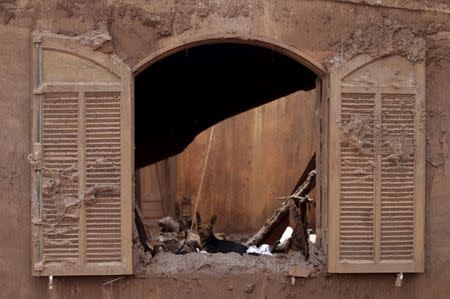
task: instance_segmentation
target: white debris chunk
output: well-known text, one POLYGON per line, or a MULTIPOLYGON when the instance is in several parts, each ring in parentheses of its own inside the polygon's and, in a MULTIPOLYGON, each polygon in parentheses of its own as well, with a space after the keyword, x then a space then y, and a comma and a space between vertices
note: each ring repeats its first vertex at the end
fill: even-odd
POLYGON ((279 241, 279 247, 281 247, 283 248, 288 240, 292 237, 293 233, 293 228, 289 226, 288 226, 283 233, 282 236, 279 241))
POLYGON ((246 253, 251 254, 268 255, 270 255, 271 257, 272 254, 270 250, 270 246, 267 244, 263 244, 259 247, 258 247, 254 245, 250 246, 247 250, 246 253))

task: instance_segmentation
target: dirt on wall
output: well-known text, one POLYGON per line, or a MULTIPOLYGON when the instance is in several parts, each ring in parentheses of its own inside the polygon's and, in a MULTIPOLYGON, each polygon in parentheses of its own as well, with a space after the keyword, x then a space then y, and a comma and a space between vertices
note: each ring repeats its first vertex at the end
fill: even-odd
MULTIPOLYGON (((241 298, 299 298, 354 298, 445 298, 450 291, 448 283, 450 276, 450 222, 449 188, 450 170, 448 159, 449 150, 450 108, 448 102, 450 70, 450 28, 447 4, 443 1, 367 1, 191 1, 105 1, 66 1, 0 0, 0 70, 1 128, 2 143, 0 147, 0 184, 2 208, 0 212, 0 285, 2 298, 139 298, 178 298, 182 289, 183 296, 194 298, 216 295, 241 298), (142 279, 127 277, 56 277, 53 291, 48 290, 47 278, 31 278, 30 237, 30 170, 26 158, 30 151, 30 118, 31 70, 30 57, 31 31, 38 28, 69 35, 77 35, 94 29, 110 33, 113 51, 132 66, 157 50, 199 37, 233 34, 247 38, 251 36, 263 37, 283 42, 308 53, 318 61, 325 61, 325 57, 332 57, 332 61, 343 61, 358 53, 385 53, 385 47, 378 44, 391 41, 378 33, 380 26, 390 35, 398 31, 401 36, 393 49, 407 48, 403 53, 408 56, 410 46, 422 39, 426 41, 427 89, 426 250, 425 273, 405 275, 403 287, 395 288, 395 274, 374 275, 370 274, 338 275, 299 281, 292 287, 288 277, 268 272, 245 274, 232 273, 227 275, 195 274, 156 275, 142 279), (386 25, 386 20, 406 28, 386 25), (374 37, 367 40, 368 32, 374 33, 374 37)), ((413 56, 424 53, 413 51, 413 56)))

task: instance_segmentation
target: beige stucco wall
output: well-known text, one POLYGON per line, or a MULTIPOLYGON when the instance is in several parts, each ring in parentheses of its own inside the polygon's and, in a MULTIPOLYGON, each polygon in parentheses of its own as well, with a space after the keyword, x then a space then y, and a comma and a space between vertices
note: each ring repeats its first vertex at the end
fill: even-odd
POLYGON ((147 1, 142 0, 56 1, 7 0, 0 2, 0 187, 0 298, 155 298, 173 298, 183 292, 183 296, 195 298, 217 295, 241 297, 295 298, 299 296, 322 298, 352 297, 363 298, 387 297, 406 298, 445 298, 450 292, 450 184, 450 167, 448 155, 450 124, 449 120, 450 110, 450 35, 449 6, 443 1, 397 1, 337 1, 263 0, 247 1, 169 0, 147 1), (426 247, 426 266, 424 274, 406 275, 402 288, 394 288, 394 275, 336 275, 308 280, 291 287, 287 278, 264 273, 253 275, 239 275, 232 273, 220 277, 206 274, 159 276, 146 279, 123 279, 106 286, 101 285, 111 277, 67 278, 56 278, 54 291, 48 292, 46 278, 31 278, 30 239, 30 169, 26 157, 30 151, 31 71, 30 58, 31 31, 38 28, 69 35, 81 34, 92 29, 108 30, 111 35, 114 51, 132 67, 152 53, 194 39, 231 35, 243 38, 262 38, 282 43, 309 55, 315 60, 328 66, 325 57, 332 54, 337 58, 367 52, 374 55, 385 52, 379 46, 393 40, 391 52, 407 53, 418 35, 427 41, 427 92, 426 247), (243 292, 248 283, 257 283, 251 294, 243 292), (404 25, 407 29, 399 27, 396 22, 404 25))

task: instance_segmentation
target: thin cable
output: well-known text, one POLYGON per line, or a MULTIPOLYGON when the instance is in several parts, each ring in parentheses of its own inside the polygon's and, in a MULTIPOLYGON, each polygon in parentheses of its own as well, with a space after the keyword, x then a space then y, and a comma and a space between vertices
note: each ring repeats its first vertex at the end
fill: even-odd
POLYGON ((191 226, 191 231, 196 223, 196 218, 195 216, 197 212, 198 207, 198 203, 199 203, 204 179, 209 157, 212 141, 214 130, 214 126, 212 126, 210 132, 209 140, 205 158, 203 168, 202 175, 198 191, 196 198, 196 202, 195 204, 193 218, 191 226))

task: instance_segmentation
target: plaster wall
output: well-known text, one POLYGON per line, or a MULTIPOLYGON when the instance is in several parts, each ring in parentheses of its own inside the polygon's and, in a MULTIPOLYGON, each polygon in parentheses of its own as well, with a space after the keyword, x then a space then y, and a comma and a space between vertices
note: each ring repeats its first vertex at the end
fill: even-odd
POLYGON ((2 0, 0 4, 0 135, 2 141, 0 145, 0 298, 175 298, 181 296, 194 298, 215 296, 245 298, 296 298, 302 296, 313 298, 446 298, 450 292, 450 204, 449 123, 450 107, 448 96, 450 92, 450 37, 449 4, 444 1, 340 1, 325 0, 303 1, 257 0, 253 1, 163 0, 152 1, 134 0, 65 1, 2 0), (199 268, 191 275, 157 275, 145 279, 125 278, 105 285, 112 277, 79 277, 56 278, 52 292, 47 289, 47 279, 31 277, 30 238, 30 167, 26 158, 30 150, 31 114, 31 32, 37 28, 68 35, 82 34, 91 30, 107 31, 112 37, 112 50, 132 68, 149 55, 194 40, 201 40, 209 37, 232 36, 244 39, 262 39, 275 41, 306 53, 314 60, 328 68, 359 53, 367 53, 375 56, 385 53, 399 53, 414 59, 416 54, 414 45, 424 39, 427 44, 426 62, 427 66, 427 129, 426 208, 426 249, 425 274, 406 274, 402 288, 394 288, 394 274, 373 275, 369 274, 334 275, 301 281, 292 287, 287 277, 265 273, 257 273, 253 275, 230 273, 217 276, 199 268))

